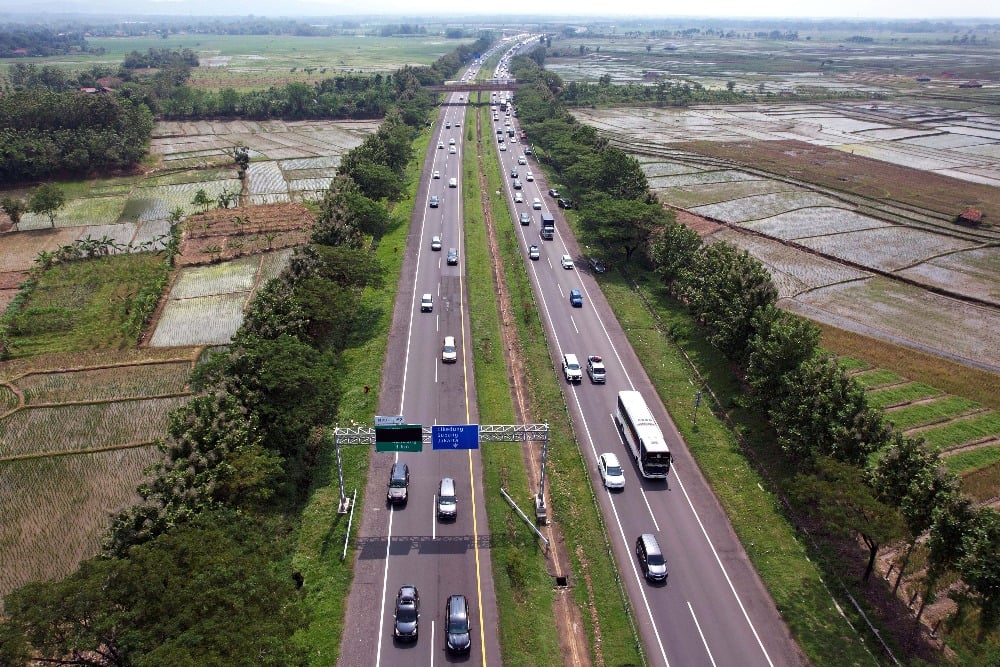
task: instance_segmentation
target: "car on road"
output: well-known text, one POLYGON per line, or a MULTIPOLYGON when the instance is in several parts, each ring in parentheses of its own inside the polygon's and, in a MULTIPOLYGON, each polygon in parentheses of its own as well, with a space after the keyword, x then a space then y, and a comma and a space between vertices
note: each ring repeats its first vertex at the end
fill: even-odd
POLYGON ((457 186, 457 178, 453 178, 455 177, 449 179, 448 186, 450 188, 456 188, 457 186))
POLYGON ((443 149, 444 147, 444 143, 440 141, 438 143, 438 149, 443 149))
POLYGON ((432 178, 435 179, 439 179, 441 178, 440 171, 438 170, 434 170, 432 174, 432 178))
POLYGON ((412 585, 402 585, 397 593, 394 616, 394 637, 400 641, 416 641, 418 637, 419 609, 419 594, 417 588, 412 585))
POLYGON ((540 253, 538 245, 532 244, 529 249, 529 259, 534 260, 538 260, 540 257, 540 253))
POLYGON ((502 151, 506 151, 507 149, 506 145, 505 143, 501 143, 499 146, 499 150, 502 151))
POLYGON ((587 373, 592 383, 598 384, 598 383, 602 384, 606 382, 606 369, 601 356, 596 355, 589 355, 587 363, 587 373))
POLYGON ((454 479, 446 477, 440 480, 437 498, 437 517, 440 519, 455 519, 457 516, 457 504, 456 487, 454 479))
POLYGON ((431 195, 429 199, 429 208, 435 208, 439 207, 439 197, 436 195, 431 195))
POLYGON ((530 182, 534 180, 533 172, 529 170, 528 170, 525 175, 525 179, 530 182))
POLYGON ((455 146, 456 142, 454 138, 450 138, 449 141, 449 145, 455 146))
POLYGON ((523 203, 524 201, 523 195, 520 191, 516 191, 514 195, 514 199, 515 203, 523 203))
POLYGON ((431 251, 440 251, 442 247, 441 237, 437 235, 433 235, 431 241, 431 251))
POLYGON ((396 462, 391 466, 389 481, 387 485, 387 501, 391 504, 406 504, 408 497, 409 471, 406 463, 396 462))
POLYGON ((518 178, 518 171, 515 167, 510 170, 510 177, 516 179, 518 178))
POLYGON ((553 197, 554 198, 559 198, 559 194, 558 190, 554 188, 550 188, 548 191, 549 196, 553 197))
POLYGON ((458 653, 467 653, 471 648, 471 616, 467 599, 464 595, 450 595, 446 602, 444 628, 446 640, 446 648, 449 652, 458 653))
POLYGON ((527 212, 521 212, 519 215, 519 221, 522 226, 530 225, 531 219, 531 215, 527 212))
POLYGON ((603 485, 608 489, 618 489, 623 490, 625 487, 625 480, 623 472, 616 455, 613 453, 602 453, 598 458, 598 467, 603 485))
POLYGON ((424 293, 421 298, 421 304, 420 308, 421 312, 433 312, 433 296, 429 293, 424 293))
POLYGON ((571 306, 576 307, 583 307, 583 300, 581 291, 578 289, 571 289, 569 295, 569 299, 571 306))
POLYGON ((515 178, 512 183, 514 190, 521 190, 523 187, 521 182, 519 179, 515 178))
POLYGON ((530 146, 528 147, 526 147, 524 153, 526 155, 531 155, 533 152, 530 146))
POLYGON ((650 533, 639 535, 636 544, 636 554, 642 571, 647 580, 654 582, 665 582, 668 574, 665 558, 654 535, 650 533))
POLYGON ((541 210, 542 208, 542 204, 540 199, 538 198, 533 198, 532 203, 532 208, 535 210, 541 210))
POLYGON ((447 130, 451 128, 451 123, 449 122, 447 122, 445 126, 447 130))
POLYGON ((457 362, 457 350, 454 336, 445 336, 442 348, 442 362, 447 363, 453 363, 457 362))
POLYGON ((565 198, 561 197, 557 199, 557 203, 559 207, 565 209, 569 209, 573 208, 573 204, 572 200, 565 198))
POLYGON ((582 374, 581 367, 575 354, 569 353, 565 353, 562 359, 562 371, 567 382, 582 382, 582 374))
POLYGON ((519 155, 517 159, 517 163, 520 165, 526 165, 527 163, 525 155, 519 155))
POLYGON ((562 268, 567 269, 573 269, 574 265, 572 257, 567 254, 561 255, 561 264, 562 268))
POLYGON ((458 265, 458 253, 456 248, 450 248, 447 254, 446 260, 448 265, 458 265))
POLYGON ((456 154, 456 147, 454 146, 450 146, 449 149, 449 153, 452 154, 456 154))

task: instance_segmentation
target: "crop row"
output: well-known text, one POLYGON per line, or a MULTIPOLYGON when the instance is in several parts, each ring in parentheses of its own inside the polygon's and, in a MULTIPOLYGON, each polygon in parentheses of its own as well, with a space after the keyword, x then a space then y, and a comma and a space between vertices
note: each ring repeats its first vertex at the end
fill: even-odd
POLYGON ((243 305, 246 292, 232 294, 216 295, 180 300, 169 300, 165 306, 155 331, 150 341, 150 345, 164 347, 168 346, 208 344, 213 345, 227 345, 243 320, 243 305))
POLYGON ((798 240, 802 245, 836 257, 884 271, 893 271, 922 261, 939 254, 973 247, 974 243, 953 237, 900 226, 888 226, 880 228, 822 236, 813 236, 798 240))
POLYGON ((181 393, 186 389, 192 366, 187 360, 161 363, 126 365, 102 368, 60 372, 31 373, 16 380, 15 384, 22 391, 26 404, 53 403, 108 400, 181 393))
POLYGON ((26 407, 0 419, 0 457, 4 457, 51 452, 61 452, 99 448, 152 439, 162 436, 165 430, 167 413, 185 401, 183 397, 131 400, 91 404, 26 407))
POLYGON ((792 191, 767 195, 754 196, 693 208, 692 212, 722 221, 738 223, 765 218, 796 209, 815 206, 837 206, 837 202, 829 197, 807 191, 796 190, 792 191))
POLYGON ((908 382, 908 383, 896 386, 875 389, 868 392, 867 397, 869 404, 882 408, 910 401, 925 399, 941 395, 940 390, 920 382, 908 382))
POLYGON ((180 270, 168 297, 172 300, 249 291, 253 283, 260 261, 256 255, 235 260, 209 265, 185 268, 180 270))
POLYGON ((138 500, 134 490, 144 478, 144 470, 160 456, 153 445, 109 451, 46 457, 27 460, 0 462, 0 517, 0 536, 4 565, 0 569, 0 597, 30 581, 56 579, 71 573, 81 560, 95 554, 109 525, 109 514, 125 508, 138 500))
POLYGON ((900 430, 906 430, 961 416, 967 413, 984 408, 981 404, 963 397, 953 396, 945 396, 934 400, 912 404, 890 411, 887 415, 888 419, 900 430))
POLYGON ((1000 411, 990 411, 971 417, 954 420, 944 425, 920 430, 914 433, 924 439, 931 449, 941 451, 980 439, 1000 434, 1000 411))
POLYGON ((741 226, 754 231, 778 238, 791 240, 808 237, 854 231, 866 230, 884 227, 890 224, 845 208, 820 206, 803 208, 742 224, 741 226))

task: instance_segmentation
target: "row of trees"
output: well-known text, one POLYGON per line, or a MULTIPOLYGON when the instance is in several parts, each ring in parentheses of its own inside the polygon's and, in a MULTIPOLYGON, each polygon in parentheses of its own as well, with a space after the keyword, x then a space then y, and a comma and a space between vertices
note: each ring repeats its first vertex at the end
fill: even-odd
POLYGON ((9 25, 0 29, 0 58, 40 57, 45 56, 63 55, 73 52, 89 52, 88 46, 83 34, 79 29, 70 31, 59 31, 43 26, 9 25))
POLYGON ((525 56, 511 64, 517 78, 528 83, 517 94, 519 117, 540 159, 557 171, 563 184, 579 203, 579 220, 587 239, 625 262, 648 265, 704 328, 708 341, 729 359, 747 387, 745 406, 762 415, 795 475, 783 489, 799 509, 817 518, 832 536, 860 540, 868 547, 863 578, 870 577, 879 547, 892 543, 905 544, 896 581, 897 587, 917 542, 926 537, 928 570, 924 582, 924 604, 933 599, 937 584, 947 572, 955 572, 967 586, 961 599, 978 607, 981 632, 995 628, 1000 620, 1000 514, 989 508, 977 508, 959 491, 957 480, 919 439, 906 438, 884 421, 881 411, 869 405, 863 388, 818 347, 819 331, 815 325, 776 307, 777 291, 765 266, 745 252, 723 242, 704 245, 695 231, 677 223, 646 190, 645 178, 635 160, 608 146, 594 131, 575 122, 562 107, 558 93, 564 90, 558 77, 539 69, 535 59, 525 56))
MULTIPOLYGON (((139 492, 142 502, 116 516, 102 555, 81 564, 80 570, 61 581, 29 584, 5 599, 7 619, 0 627, 0 665, 21 665, 32 659, 59 664, 106 666, 184 664, 304 665, 308 651, 292 637, 308 621, 301 600, 302 577, 291 570, 290 555, 294 547, 294 520, 309 487, 324 425, 335 416, 341 392, 337 382, 342 350, 368 334, 361 295, 365 287, 382 284, 382 270, 372 250, 390 223, 386 203, 366 195, 372 184, 355 182, 350 174, 376 171, 401 178, 417 128, 426 125, 426 115, 410 125, 394 110, 381 129, 344 156, 340 170, 324 200, 309 245, 296 252, 283 274, 260 288, 228 350, 214 354, 195 369, 191 384, 201 393, 170 415, 167 437, 160 445, 163 457, 139 492)), ((403 190, 398 186, 386 189, 394 196, 403 190)))
POLYGON ((62 174, 81 174, 105 170, 127 168, 141 160, 147 148, 153 125, 152 115, 145 107, 115 96, 72 93, 53 93, 32 90, 0 96, 0 184, 10 184, 24 181, 39 180, 62 174))

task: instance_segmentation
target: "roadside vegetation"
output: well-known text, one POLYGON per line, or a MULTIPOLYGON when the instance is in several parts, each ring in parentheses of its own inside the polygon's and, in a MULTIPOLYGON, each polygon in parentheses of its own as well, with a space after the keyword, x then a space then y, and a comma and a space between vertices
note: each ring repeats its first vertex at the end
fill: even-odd
MULTIPOLYGON (((917 620, 942 587, 961 579, 961 594, 951 594, 959 605, 950 633, 955 638, 974 624, 981 640, 996 636, 998 599, 995 587, 999 521, 995 510, 975 506, 960 492, 957 479, 944 468, 934 447, 896 431, 866 399, 863 387, 818 347, 819 328, 774 306, 778 294, 764 266, 744 252, 723 242, 703 246, 696 233, 668 219, 641 214, 640 199, 615 203, 625 222, 621 222, 604 209, 608 181, 599 177, 600 191, 587 176, 604 175, 599 168, 605 146, 591 128, 581 127, 557 104, 562 85, 557 76, 540 70, 529 56, 511 63, 515 75, 531 84, 519 90, 516 100, 522 123, 540 159, 579 204, 576 214, 582 240, 600 248, 624 273, 639 278, 656 310, 672 314, 662 332, 671 338, 697 342, 696 367, 708 364, 697 381, 714 392, 714 410, 737 425, 738 440, 783 504, 782 512, 799 527, 810 525, 808 551, 835 578, 852 581, 851 588, 877 598, 882 584, 871 580, 879 550, 891 544, 901 545, 895 565, 904 574, 919 543, 927 552, 917 620)), ((812 659, 824 664, 838 664, 837 655, 861 637, 846 642, 829 632, 840 623, 822 594, 803 618, 828 619, 814 624, 788 617, 796 637, 812 659)), ((610 182, 638 199, 645 194, 645 179, 630 181, 624 190, 622 174, 636 172, 620 167, 610 182)), ((762 563, 757 566, 779 603, 790 598, 762 563)), ((990 651, 990 642, 958 648, 982 658, 990 651)), ((741 528, 736 526, 752 559, 759 547, 741 528)), ((892 623, 901 610, 886 610, 881 623, 892 623)), ((724 498, 726 485, 715 479, 717 491, 724 498)), ((705 459, 700 465, 713 477, 705 459)), ((609 298, 616 305, 630 300, 609 298)), ((897 633, 892 642, 907 641, 897 633)), ((660 360, 660 354, 639 355, 660 360)))

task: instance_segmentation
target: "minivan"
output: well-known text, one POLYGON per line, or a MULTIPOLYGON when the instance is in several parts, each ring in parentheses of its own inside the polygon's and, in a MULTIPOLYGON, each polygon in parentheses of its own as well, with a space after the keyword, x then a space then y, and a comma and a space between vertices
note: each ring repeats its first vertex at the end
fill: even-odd
POLYGON ((464 595, 450 595, 446 603, 444 627, 446 639, 446 648, 449 652, 464 653, 469 651, 471 647, 471 637, 470 616, 467 599, 464 595))
POLYGON ((391 504, 406 503, 409 479, 408 465, 404 463, 398 462, 393 464, 390 473, 387 494, 387 501, 391 504))
POLYGON ((636 553, 639 563, 644 575, 648 580, 656 582, 665 582, 668 575, 665 559, 654 535, 647 533, 639 536, 636 542, 636 553))
POLYGON ((457 500, 455 490, 455 481, 451 478, 446 477, 440 480, 437 502, 437 516, 441 519, 454 519, 457 515, 457 500))

